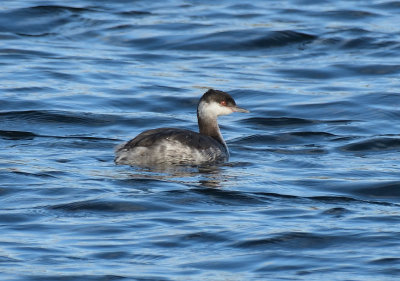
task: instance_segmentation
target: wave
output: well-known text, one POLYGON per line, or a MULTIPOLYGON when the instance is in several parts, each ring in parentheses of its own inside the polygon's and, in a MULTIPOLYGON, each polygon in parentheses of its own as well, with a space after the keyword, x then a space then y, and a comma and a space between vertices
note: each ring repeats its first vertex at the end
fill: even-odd
POLYGON ((113 213, 118 212, 143 212, 150 211, 154 212, 165 211, 170 209, 164 204, 159 203, 141 202, 136 201, 134 202, 130 201, 110 200, 103 200, 98 199, 94 200, 79 201, 68 203, 55 205, 47 207, 50 209, 57 210, 68 212, 109 212, 113 213))
POLYGON ((387 151, 400 150, 400 140, 399 138, 385 137, 380 137, 378 138, 374 138, 366 140, 351 143, 341 147, 339 148, 343 151, 350 152, 361 152, 366 153, 371 152, 383 152, 387 151))
POLYGON ((128 44, 138 48, 155 49, 167 49, 192 51, 196 50, 201 51, 249 51, 267 49, 275 47, 281 47, 293 44, 304 43, 309 42, 317 38, 315 35, 289 30, 277 31, 270 31, 262 29, 250 29, 246 30, 237 30, 217 32, 193 36, 184 35, 176 36, 160 36, 128 40, 128 44))

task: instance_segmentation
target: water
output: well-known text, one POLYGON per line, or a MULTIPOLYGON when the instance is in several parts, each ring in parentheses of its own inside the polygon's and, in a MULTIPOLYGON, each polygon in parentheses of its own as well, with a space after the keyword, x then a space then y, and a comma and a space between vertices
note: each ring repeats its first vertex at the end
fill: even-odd
POLYGON ((278 1, 91 1, 33 1, 0 2, 0 203, 0 264, 1 280, 375 280, 397 280, 400 273, 400 182, 399 178, 400 124, 399 98, 400 1, 312 1, 302 0, 278 1), (209 87, 232 93, 239 106, 252 110, 250 114, 235 114, 220 118, 221 129, 231 151, 231 162, 215 167, 151 170, 113 164, 113 148, 144 130, 164 126, 197 130, 195 108, 199 98, 209 87))

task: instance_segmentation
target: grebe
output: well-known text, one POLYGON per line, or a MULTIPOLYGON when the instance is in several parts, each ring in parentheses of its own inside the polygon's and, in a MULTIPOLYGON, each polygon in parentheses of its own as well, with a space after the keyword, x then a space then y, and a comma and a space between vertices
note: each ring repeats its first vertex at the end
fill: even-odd
POLYGON ((140 165, 157 165, 162 164, 193 165, 217 163, 229 160, 229 152, 226 144, 221 134, 217 121, 218 115, 226 115, 235 112, 239 112, 248 113, 248 110, 238 107, 232 97, 227 93, 222 91, 209 89, 201 98, 198 104, 197 113, 199 133, 188 130, 175 128, 161 128, 144 131, 133 139, 119 146, 116 151, 115 164, 140 165))

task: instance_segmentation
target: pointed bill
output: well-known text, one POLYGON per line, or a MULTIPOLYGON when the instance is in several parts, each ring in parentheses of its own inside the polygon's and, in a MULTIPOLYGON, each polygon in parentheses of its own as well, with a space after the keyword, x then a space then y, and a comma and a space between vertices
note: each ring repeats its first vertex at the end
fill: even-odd
POLYGON ((234 107, 232 107, 232 109, 234 112, 249 113, 250 111, 240 107, 236 106, 234 107))

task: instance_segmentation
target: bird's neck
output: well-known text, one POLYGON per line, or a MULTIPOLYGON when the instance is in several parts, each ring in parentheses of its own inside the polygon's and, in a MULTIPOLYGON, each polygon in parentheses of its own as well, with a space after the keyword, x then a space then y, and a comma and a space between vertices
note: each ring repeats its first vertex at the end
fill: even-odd
POLYGON ((197 110, 197 114, 199 130, 200 134, 212 137, 214 139, 224 147, 227 153, 229 153, 227 146, 223 138, 218 125, 217 118, 218 114, 215 113, 216 109, 214 109, 212 104, 207 103, 200 101, 197 110))
POLYGON ((218 125, 217 118, 216 116, 209 116, 205 117, 198 114, 198 122, 199 130, 200 134, 206 135, 211 137, 213 138, 226 147, 226 144, 223 138, 218 125))

